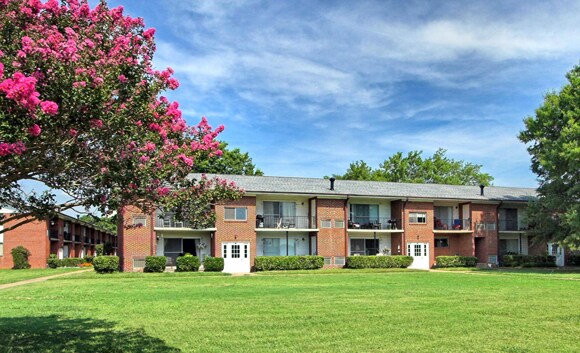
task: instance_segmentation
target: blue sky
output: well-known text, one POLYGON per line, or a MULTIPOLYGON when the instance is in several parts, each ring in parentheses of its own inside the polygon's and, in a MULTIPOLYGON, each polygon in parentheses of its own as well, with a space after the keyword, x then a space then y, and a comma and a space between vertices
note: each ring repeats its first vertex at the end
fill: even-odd
POLYGON ((564 74, 580 61, 580 2, 510 1, 455 2, 421 1, 250 1, 118 0, 108 2, 113 7, 123 4, 127 14, 144 18, 147 27, 156 27, 157 54, 154 60, 158 68, 173 67, 182 86, 168 97, 178 101, 190 124, 196 124, 203 115, 215 126, 224 124, 226 129, 221 138, 251 155, 256 165, 268 175, 317 177, 344 172, 352 161, 363 160, 375 167, 396 151, 422 150, 429 156, 439 147, 447 149, 450 157, 484 165, 483 170, 495 176, 495 185, 535 187, 536 179, 529 169, 529 155, 516 136, 523 127, 522 120, 539 106, 546 92, 560 88, 565 82, 564 74))

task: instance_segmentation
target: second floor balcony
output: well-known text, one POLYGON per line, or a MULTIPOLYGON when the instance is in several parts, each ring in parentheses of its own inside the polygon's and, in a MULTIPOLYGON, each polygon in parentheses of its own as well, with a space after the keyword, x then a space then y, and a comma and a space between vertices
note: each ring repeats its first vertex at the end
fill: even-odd
POLYGON ((215 225, 211 225, 206 227, 193 227, 189 222, 185 221, 181 221, 177 219, 171 214, 167 214, 165 215, 156 217, 155 228, 160 228, 173 229, 171 228, 180 229, 196 229, 198 230, 211 229, 215 228, 215 225))
POLYGON ((434 231, 471 231, 471 219, 441 218, 434 218, 434 231))
POLYGON ((256 228, 259 229, 316 229, 316 217, 300 216, 291 216, 269 215, 256 215, 256 228))
POLYGON ((500 219, 499 222, 499 231, 523 231, 527 230, 527 226, 523 224, 522 224, 516 219, 500 219))
POLYGON ((352 230, 361 229, 390 230, 401 230, 402 228, 401 221, 397 219, 389 217, 358 216, 353 216, 348 222, 348 229, 354 229, 352 230))

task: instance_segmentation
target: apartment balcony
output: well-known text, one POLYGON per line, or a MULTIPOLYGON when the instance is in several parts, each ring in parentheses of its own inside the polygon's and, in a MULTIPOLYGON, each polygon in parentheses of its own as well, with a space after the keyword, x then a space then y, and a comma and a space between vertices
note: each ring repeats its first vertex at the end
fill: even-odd
POLYGON ((471 224, 471 219, 467 218, 468 219, 450 219, 434 218, 434 233, 472 233, 471 224))
POLYGON ((360 216, 354 216, 349 220, 347 224, 349 232, 364 231, 375 231, 398 232, 402 232, 403 230, 401 220, 389 217, 382 217, 360 216))
POLYGON ((50 229, 52 230, 49 230, 49 239, 52 241, 58 241, 59 239, 59 237, 58 230, 54 229, 50 229))
POLYGON ((89 244, 90 242, 90 240, 88 236, 84 236, 83 239, 83 240, 85 244, 89 244))
POLYGON ((215 230, 215 224, 207 228, 197 228, 199 229, 192 228, 190 222, 181 221, 177 220, 174 216, 167 216, 163 217, 156 217, 155 230, 172 230, 204 231, 211 231, 215 230))
POLYGON ((261 215, 257 215, 256 220, 256 230, 292 230, 317 229, 316 217, 300 216, 289 216, 267 215, 263 216, 261 215))
POLYGON ((80 243, 82 238, 81 235, 78 234, 74 236, 74 242, 76 243, 80 243))
POLYGON ((522 232, 527 230, 527 226, 520 224, 519 224, 518 220, 501 220, 500 218, 499 223, 499 231, 502 232, 522 232))

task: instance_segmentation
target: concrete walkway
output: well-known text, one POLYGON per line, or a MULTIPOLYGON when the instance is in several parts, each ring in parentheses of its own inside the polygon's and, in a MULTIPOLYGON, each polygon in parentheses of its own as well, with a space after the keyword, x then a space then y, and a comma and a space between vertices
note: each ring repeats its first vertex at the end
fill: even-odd
POLYGON ((93 271, 92 269, 88 269, 86 270, 82 270, 70 272, 59 274, 48 276, 25 280, 11 283, 4 284, 0 285, 0 290, 18 286, 23 285, 40 282, 46 281, 50 279, 59 277, 72 275, 80 273, 88 272, 89 271, 93 271))

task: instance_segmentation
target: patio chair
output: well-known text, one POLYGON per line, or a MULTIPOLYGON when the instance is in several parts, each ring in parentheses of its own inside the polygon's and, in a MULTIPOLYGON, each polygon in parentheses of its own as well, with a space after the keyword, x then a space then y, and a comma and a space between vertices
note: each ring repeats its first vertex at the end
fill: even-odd
POLYGON ((461 230, 462 228, 462 220, 460 219, 454 219, 453 226, 453 230, 461 230))

